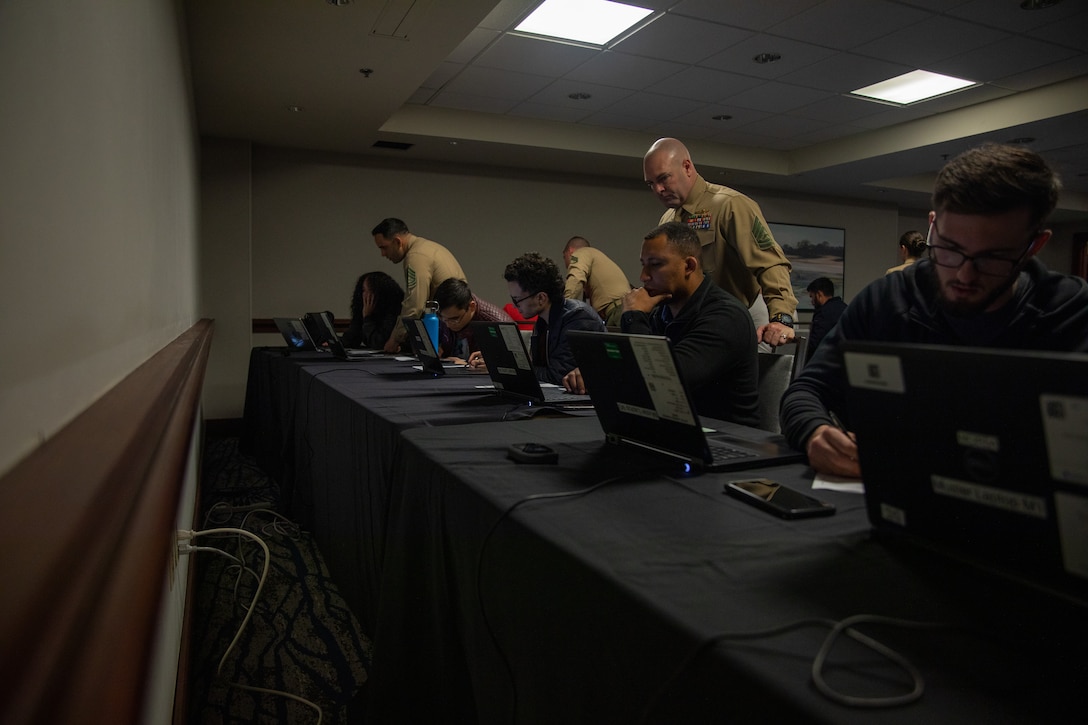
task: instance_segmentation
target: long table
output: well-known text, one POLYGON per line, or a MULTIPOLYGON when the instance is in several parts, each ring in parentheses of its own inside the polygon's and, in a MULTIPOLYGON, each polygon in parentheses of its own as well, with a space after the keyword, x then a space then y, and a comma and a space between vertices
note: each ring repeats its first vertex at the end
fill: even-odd
MULTIPOLYGON (((242 450, 255 456, 259 466, 279 483, 281 511, 313 533, 332 575, 367 633, 374 633, 390 486, 389 473, 402 431, 415 427, 496 421, 528 414, 524 406, 496 396, 486 374, 450 374, 438 379, 426 376, 409 362, 388 357, 357 361, 340 360, 327 353, 294 351, 280 347, 258 347, 251 351, 242 441, 242 450)), ((545 409, 539 415, 556 414, 545 409)))
MULTIPOLYGON (((819 491, 839 508, 831 518, 784 521, 722 494, 725 482, 751 474, 674 475, 654 457, 604 444, 594 420, 546 420, 407 430, 395 459, 371 690, 371 719, 376 722, 510 723, 703 723, 732 721, 849 723, 1080 722, 1080 685, 1088 681, 1084 609, 923 551, 889 546, 872 538, 860 495, 819 491), (859 629, 903 654, 920 672, 926 688, 922 699, 903 707, 882 709, 841 704, 820 694, 812 684, 811 666, 832 623, 856 614, 895 618, 939 627, 859 625, 859 629), (509 443, 542 442, 560 452, 557 465, 520 465, 504 457, 509 443)), ((839 692, 858 698, 898 696, 911 691, 913 682, 888 661, 844 636, 828 660, 827 681, 839 692)), ((811 471, 797 464, 755 472, 800 489, 811 488, 811 471)))
MULTIPOLYGON (((785 522, 721 494, 725 481, 759 474, 802 489, 810 487, 811 472, 801 465, 681 478, 648 453, 606 445, 594 417, 508 420, 517 410, 479 392, 472 378, 429 379, 374 374, 397 366, 388 362, 349 363, 273 350, 254 350, 246 415, 247 442, 284 485, 283 508, 311 528, 338 584, 375 643, 368 723, 689 723, 757 720, 793 722, 1078 722, 1079 685, 1088 679, 1084 610, 931 554, 891 546, 872 538, 859 495, 820 491, 839 508, 834 517, 785 522), (952 626, 934 629, 871 624, 860 629, 902 653, 921 673, 927 689, 919 702, 893 709, 860 708, 834 702, 815 690, 810 667, 832 622, 863 614, 952 626), (505 456, 510 443, 543 442, 560 452, 557 465, 516 464, 505 456)), ((912 688, 909 677, 845 636, 831 653, 826 679, 837 689, 858 697, 896 696, 912 688)), ((767 433, 725 425, 735 434, 759 438, 767 433)))

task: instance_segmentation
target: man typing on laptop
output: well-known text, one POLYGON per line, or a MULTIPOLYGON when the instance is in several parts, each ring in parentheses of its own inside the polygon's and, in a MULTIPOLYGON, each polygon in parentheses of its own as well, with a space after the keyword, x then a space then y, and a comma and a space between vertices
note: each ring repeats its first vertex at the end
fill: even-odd
MULTIPOLYGON (((503 271, 512 303, 525 318, 538 317, 532 332, 529 354, 537 379, 542 382, 559 385, 567 373, 576 365, 565 334, 571 330, 605 331, 605 326, 595 310, 583 301, 564 299, 564 283, 558 267, 553 261, 535 252, 529 252, 513 260, 503 271)), ((486 364, 481 353, 477 352, 470 356, 469 365, 474 367, 486 364)))
MULTIPOLYGON (((680 374, 700 415, 752 426, 758 425, 758 366, 755 330, 749 311, 736 298, 713 283, 701 272, 699 236, 689 227, 681 222, 667 222, 650 231, 644 239, 641 254, 643 287, 632 290, 624 297, 621 328, 624 333, 648 334, 668 337, 680 374)), ((580 370, 574 369, 564 379, 564 386, 571 392, 586 393, 580 370)))
POLYGON ((1052 235, 1044 225, 1057 201, 1061 183, 1040 156, 1020 146, 989 144, 968 151, 951 160, 938 174, 929 215, 928 256, 900 273, 877 279, 855 297, 835 328, 784 394, 781 410, 782 431, 793 447, 806 452, 810 463, 818 472, 857 478, 861 475, 855 439, 837 423, 836 415, 848 424, 846 398, 848 386, 841 341, 859 340, 1039 350, 1088 352, 1088 285, 1079 278, 1050 272, 1035 257, 1052 235))

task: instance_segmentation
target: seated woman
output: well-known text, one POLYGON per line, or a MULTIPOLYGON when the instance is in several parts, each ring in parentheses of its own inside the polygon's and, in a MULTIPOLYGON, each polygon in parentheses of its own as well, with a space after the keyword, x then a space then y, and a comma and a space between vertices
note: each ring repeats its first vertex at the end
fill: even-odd
POLYGON ((351 300, 351 321, 348 329, 344 334, 342 340, 344 347, 382 349, 396 325, 400 324, 400 312, 405 293, 398 283, 388 274, 378 271, 372 271, 359 276, 351 300))

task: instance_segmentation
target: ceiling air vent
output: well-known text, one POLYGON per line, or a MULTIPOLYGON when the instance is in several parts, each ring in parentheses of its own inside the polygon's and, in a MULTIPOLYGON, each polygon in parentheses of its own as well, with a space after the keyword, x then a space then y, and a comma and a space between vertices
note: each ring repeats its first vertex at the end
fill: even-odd
POLYGON ((372 148, 388 149, 404 151, 410 149, 414 144, 410 143, 378 140, 372 144, 372 148))

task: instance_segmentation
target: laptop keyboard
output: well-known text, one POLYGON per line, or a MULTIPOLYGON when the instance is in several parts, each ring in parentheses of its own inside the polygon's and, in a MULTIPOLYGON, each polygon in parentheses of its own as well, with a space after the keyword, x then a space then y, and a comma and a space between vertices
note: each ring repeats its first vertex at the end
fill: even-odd
POLYGON ((547 402, 590 402, 589 396, 570 393, 562 389, 554 388, 542 388, 542 392, 547 402))
POLYGON ((753 457, 756 455, 751 451, 732 447, 720 442, 712 441, 708 441, 708 445, 712 458, 711 465, 722 463, 749 457, 753 457))

